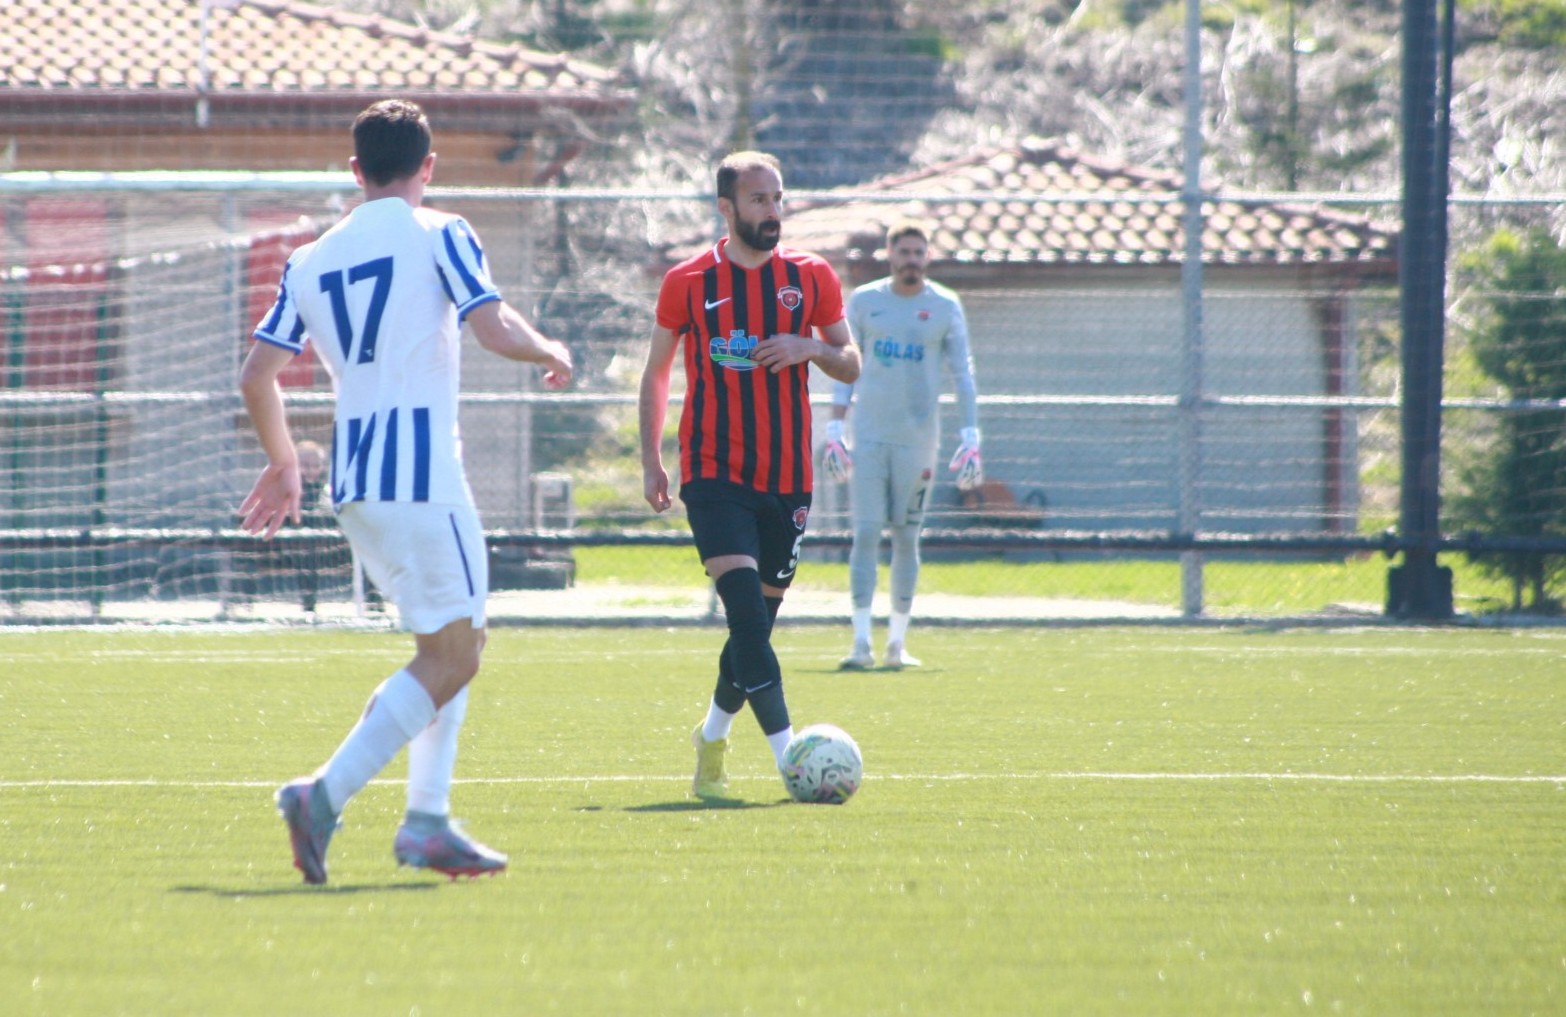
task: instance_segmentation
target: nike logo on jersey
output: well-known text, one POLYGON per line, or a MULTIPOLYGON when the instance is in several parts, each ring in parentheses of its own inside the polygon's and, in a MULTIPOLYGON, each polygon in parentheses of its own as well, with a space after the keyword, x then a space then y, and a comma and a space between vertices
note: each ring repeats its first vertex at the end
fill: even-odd
POLYGON ((704 302, 705 309, 710 310, 720 306, 733 298, 724 298, 714 301, 709 300, 704 302))

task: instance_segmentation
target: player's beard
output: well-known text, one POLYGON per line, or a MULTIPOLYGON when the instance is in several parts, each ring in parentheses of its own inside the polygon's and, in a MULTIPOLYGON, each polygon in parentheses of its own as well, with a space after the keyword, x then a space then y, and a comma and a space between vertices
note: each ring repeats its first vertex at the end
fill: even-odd
POLYGON ((739 240, 747 246, 758 251, 771 251, 778 243, 781 236, 781 223, 777 220, 765 220, 760 223, 753 224, 743 219, 736 218, 735 231, 739 240))
POLYGON ((920 266, 912 264, 906 264, 897 269, 896 274, 901 285, 912 288, 921 285, 924 279, 924 269, 920 266))

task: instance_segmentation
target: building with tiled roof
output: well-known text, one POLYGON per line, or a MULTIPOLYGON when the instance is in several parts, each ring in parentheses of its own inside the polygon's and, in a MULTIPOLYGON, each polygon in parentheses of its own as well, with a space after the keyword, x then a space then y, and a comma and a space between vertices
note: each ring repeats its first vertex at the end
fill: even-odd
MULTIPOLYGON (((928 222, 933 254, 940 266, 1178 266, 1184 258, 1182 181, 1176 174, 1097 159, 1041 140, 987 150, 919 171, 886 178, 844 192, 851 200, 792 213, 787 226, 791 242, 808 249, 837 254, 858 270, 884 265, 883 232, 890 220, 911 214, 928 222), (907 195, 907 202, 852 201, 853 192, 907 195)), ((1203 245, 1205 265, 1357 267, 1370 275, 1394 273, 1397 235, 1365 218, 1319 207, 1233 200, 1217 194, 1207 203, 1203 245)))
MULTIPOLYGON (((286 255, 333 222, 358 193, 348 169, 351 119, 370 102, 391 97, 414 99, 428 112, 435 133, 436 187, 548 187, 596 139, 611 135, 632 110, 631 95, 609 71, 573 59, 291 0, 0 0, 0 171, 44 171, 11 174, 0 235, 0 275, 12 324, 10 388, 63 403, 37 403, 38 465, 18 487, 37 493, 41 520, 60 521, 79 508, 52 478, 69 473, 81 491, 80 428, 62 423, 73 395, 109 387, 123 395, 100 451, 112 519, 231 524, 231 494, 215 478, 231 476, 224 464, 255 455, 254 433, 223 399, 170 413, 147 392, 230 393, 253 326, 273 300, 286 255), (266 171, 314 171, 298 190, 266 171), (244 171, 194 174, 114 171, 244 171)), ((487 262, 506 296, 526 308, 542 257, 564 241, 558 219, 542 203, 448 201, 440 207, 466 215, 482 238, 487 262)), ((514 442, 515 408, 476 410, 468 456, 485 507, 529 504, 514 442)), ((516 392, 530 382, 530 367, 471 356, 464 363, 469 388, 516 392)), ((297 435, 329 441, 329 405, 304 401, 290 408, 297 435)), ((296 359, 281 379, 292 393, 327 392, 326 380, 309 352, 296 359)))
POLYGON ((7 141, 5 169, 41 170, 242 169, 251 171, 341 168, 346 124, 368 103, 387 96, 413 99, 425 107, 436 126, 442 183, 539 185, 578 152, 596 123, 625 114, 631 98, 607 70, 562 56, 442 33, 380 17, 357 15, 292 0, 8 0, 0 6, 0 139, 7 141))
MULTIPOLYGON (((1193 363, 1200 372, 1201 479, 1192 497, 1202 506, 1202 529, 1244 532, 1353 532, 1359 515, 1359 439, 1352 399, 1363 394, 1358 355, 1367 323, 1395 308, 1397 233, 1366 218, 1318 206, 1210 196, 1205 211, 1200 352, 1186 348, 1181 282, 1184 243, 1179 175, 1093 158, 1047 142, 986 149, 936 166, 840 190, 837 199, 791 208, 784 223, 784 243, 828 256, 851 286, 885 275, 886 225, 907 215, 924 221, 931 234, 931 278, 955 288, 965 302, 980 392, 994 399, 981 411, 988 474, 1046 505, 1051 526, 1169 530, 1176 527, 1180 510, 1181 419, 1193 363)), ((936 505, 956 498, 949 482, 936 488, 936 505)), ((828 489, 820 507, 830 514, 833 493, 828 489)))

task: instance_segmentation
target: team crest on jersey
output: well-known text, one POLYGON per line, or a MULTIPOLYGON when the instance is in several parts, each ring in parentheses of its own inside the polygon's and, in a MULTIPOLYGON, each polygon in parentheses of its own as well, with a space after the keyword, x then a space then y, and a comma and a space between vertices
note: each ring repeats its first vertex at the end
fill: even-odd
POLYGON ((777 290, 777 298, 784 308, 790 311, 796 310, 803 304, 803 293, 799 288, 791 285, 777 290))
POLYGON ((917 316, 920 321, 928 321, 931 316, 931 312, 927 309, 922 309, 918 311, 917 316))
POLYGON ((792 519, 794 524, 798 530, 805 531, 808 515, 808 507, 799 507, 794 510, 792 519))
POLYGON ((758 342, 757 337, 748 334, 742 329, 733 329, 727 337, 715 336, 711 339, 709 346, 710 357, 714 363, 729 370, 742 371, 753 371, 758 365, 752 360, 751 356, 758 342))

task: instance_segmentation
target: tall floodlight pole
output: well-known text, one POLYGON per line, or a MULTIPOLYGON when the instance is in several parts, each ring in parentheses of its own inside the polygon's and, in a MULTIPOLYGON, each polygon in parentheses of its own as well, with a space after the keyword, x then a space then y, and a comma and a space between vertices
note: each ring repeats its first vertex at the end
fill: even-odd
MULTIPOLYGON (((1202 470, 1201 439, 1201 415, 1203 408, 1203 344, 1202 317, 1204 209, 1200 175, 1202 154, 1201 41, 1201 0, 1186 0, 1186 58, 1184 72, 1185 121, 1184 132, 1183 232, 1185 240, 1181 274, 1183 321, 1182 366, 1178 413, 1179 494, 1178 529, 1181 535, 1193 536, 1200 527, 1201 507, 1199 488, 1202 470)), ((1200 552, 1188 551, 1181 553, 1181 596, 1183 616, 1199 616, 1203 609, 1203 564, 1200 552)))
POLYGON ((1455 0, 1447 0, 1441 40, 1437 31, 1437 0, 1406 0, 1404 5, 1402 77, 1403 159, 1403 227, 1400 239, 1399 270, 1403 384, 1400 529, 1405 545, 1402 566, 1389 571, 1387 614, 1409 618, 1438 619, 1452 615, 1451 572, 1438 566, 1440 453, 1447 225, 1450 52, 1455 0))

